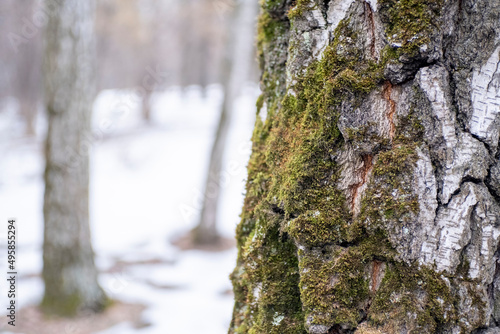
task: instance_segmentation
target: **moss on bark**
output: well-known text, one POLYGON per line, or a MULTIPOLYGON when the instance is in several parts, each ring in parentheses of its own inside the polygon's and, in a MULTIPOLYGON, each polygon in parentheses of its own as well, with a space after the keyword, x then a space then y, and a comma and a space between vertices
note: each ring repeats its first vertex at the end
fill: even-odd
POLYGON ((338 159, 348 140, 365 139, 366 129, 350 129, 349 139, 344 138, 338 126, 341 109, 346 102, 358 107, 373 92, 389 84, 383 73, 387 65, 400 60, 403 55, 413 55, 418 48, 429 41, 429 36, 440 15, 441 0, 418 1, 410 0, 383 0, 378 3, 387 36, 402 47, 386 45, 378 59, 374 59, 359 47, 361 31, 356 31, 349 17, 339 23, 320 59, 315 59, 285 87, 286 75, 281 46, 295 47, 287 42, 291 23, 283 16, 276 15, 276 7, 287 13, 293 20, 312 8, 310 1, 297 1, 292 8, 279 1, 265 1, 259 24, 258 44, 262 70, 261 85, 263 92, 257 103, 258 113, 267 108, 267 116, 264 120, 258 117, 252 139, 253 149, 248 168, 247 192, 237 235, 239 253, 237 266, 232 276, 236 301, 230 333, 322 333, 321 325, 334 333, 353 330, 363 321, 369 321, 372 326, 382 328, 388 333, 398 333, 404 329, 420 333, 435 331, 445 323, 456 321, 455 306, 456 298, 451 291, 448 278, 428 267, 402 263, 388 237, 387 222, 402 228, 419 209, 418 197, 413 188, 415 163, 418 159, 417 149, 422 145, 422 126, 417 116, 410 111, 405 119, 400 119, 391 139, 371 138, 379 143, 371 177, 362 199, 359 214, 353 214, 344 193, 338 186, 342 171, 338 159), (386 273, 377 281, 381 265, 386 273))

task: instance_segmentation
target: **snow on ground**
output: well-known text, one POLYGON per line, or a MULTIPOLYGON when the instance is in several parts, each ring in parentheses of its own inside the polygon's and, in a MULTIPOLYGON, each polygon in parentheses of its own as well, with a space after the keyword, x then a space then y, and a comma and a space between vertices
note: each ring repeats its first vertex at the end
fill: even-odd
MULTIPOLYGON (((97 265, 102 272, 100 279, 102 286, 111 297, 118 300, 143 303, 148 307, 143 314, 144 322, 152 325, 137 329, 125 322, 100 333, 105 334, 150 333, 188 334, 198 332, 218 334, 226 333, 231 315, 233 300, 228 276, 235 265, 236 249, 215 253, 196 251, 181 251, 170 245, 169 241, 194 227, 201 206, 203 185, 222 96, 219 86, 210 86, 204 95, 196 86, 183 91, 173 88, 153 96, 153 121, 151 126, 144 124, 140 117, 137 99, 132 91, 102 91, 97 98, 94 107, 91 171, 91 225, 97 265)), ((13 216, 17 219, 19 232, 19 250, 18 261, 21 278, 18 284, 18 303, 21 307, 39 302, 43 292, 43 284, 39 276, 42 266, 41 250, 43 231, 42 209, 43 199, 43 134, 36 139, 22 137, 22 124, 13 111, 15 102, 0 100, 0 131, 0 216, 4 221, 13 216)), ((254 86, 248 86, 237 103, 223 168, 222 195, 218 229, 226 236, 233 237, 242 204, 247 161, 250 153, 250 139, 255 113, 254 108, 257 90, 254 86)), ((0 229, 0 243, 5 250, 5 231, 0 229)), ((0 255, 0 268, 5 269, 5 255, 0 255)), ((6 283, 0 280, 0 290, 6 292, 6 283)), ((0 301, 4 304, 6 300, 2 291, 0 301)), ((41 117, 39 127, 43 128, 44 121, 41 117)))

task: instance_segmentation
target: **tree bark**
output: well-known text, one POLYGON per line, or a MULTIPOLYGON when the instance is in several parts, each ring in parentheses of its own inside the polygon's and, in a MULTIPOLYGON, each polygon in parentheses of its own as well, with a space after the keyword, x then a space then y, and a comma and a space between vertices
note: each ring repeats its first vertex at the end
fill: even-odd
POLYGON ((47 134, 45 150, 46 159, 45 180, 44 211, 43 277, 45 284, 45 293, 41 306, 46 312, 69 316, 85 311, 99 311, 106 305, 106 296, 98 284, 89 228, 89 152, 91 144, 90 121, 92 104, 94 96, 94 48, 93 33, 94 1, 60 0, 51 2, 52 12, 46 29, 43 70, 49 128, 47 134))
POLYGON ((257 7, 255 0, 240 0, 236 8, 232 26, 237 28, 228 38, 227 47, 227 57, 222 67, 222 85, 224 89, 224 97, 215 138, 210 157, 209 168, 205 184, 204 199, 198 226, 193 231, 194 242, 201 244, 213 244, 219 239, 216 224, 221 185, 222 160, 227 141, 235 101, 239 94, 245 79, 249 73, 252 61, 252 39, 254 35, 254 23, 257 7))
POLYGON ((248 168, 247 194, 237 234, 239 252, 237 266, 232 275, 236 301, 229 333, 350 333, 365 334, 390 333, 500 333, 500 271, 499 262, 500 220, 500 2, 483 0, 317 0, 263 1, 259 25, 259 41, 262 95, 258 102, 258 114, 253 137, 253 151, 248 168))

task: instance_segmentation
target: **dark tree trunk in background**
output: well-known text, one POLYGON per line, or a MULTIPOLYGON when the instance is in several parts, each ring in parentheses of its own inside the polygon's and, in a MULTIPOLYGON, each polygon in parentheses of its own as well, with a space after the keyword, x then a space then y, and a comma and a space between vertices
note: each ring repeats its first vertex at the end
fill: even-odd
POLYGON ((153 91, 151 90, 147 90, 141 100, 141 111, 142 119, 147 123, 151 123, 152 119, 151 118, 151 100, 153 91))
POLYGON ((182 12, 184 17, 182 25, 182 38, 181 85, 184 88, 190 85, 199 85, 204 89, 207 84, 208 60, 210 57, 204 35, 210 18, 208 12, 205 17, 199 14, 203 9, 208 7, 209 0, 185 0, 181 2, 182 12))
POLYGON ((85 311, 99 311, 106 305, 106 296, 98 284, 89 227, 89 151, 91 144, 90 121, 92 104, 94 96, 94 50, 93 33, 94 1, 64 0, 51 2, 53 13, 50 17, 45 34, 45 45, 43 71, 49 129, 47 135, 45 151, 46 156, 44 214, 43 278, 45 283, 45 294, 41 305, 45 312, 62 315, 72 315, 85 311))
POLYGON ((33 100, 25 100, 20 102, 20 114, 24 117, 25 125, 25 133, 27 136, 31 136, 35 135, 36 131, 35 125, 36 121, 36 117, 38 105, 37 104, 38 101, 35 99, 33 100))
MULTIPOLYGON (((29 27, 25 26, 24 29, 34 33, 28 42, 20 44, 17 51, 13 57, 15 57, 15 74, 10 89, 14 90, 11 93, 18 99, 19 105, 19 111, 25 123, 25 134, 29 136, 34 136, 36 129, 36 120, 38 105, 41 99, 41 75, 40 71, 41 63, 40 55, 41 51, 41 39, 36 27, 33 25, 29 27)), ((35 2, 27 0, 20 0, 16 2, 12 15, 16 17, 15 28, 19 31, 23 31, 22 26, 26 24, 21 18, 31 18, 39 9, 40 5, 35 2)), ((9 53, 13 50, 8 49, 9 53)))
POLYGON ((247 191, 241 222, 237 230, 239 253, 237 266, 232 276, 236 300, 230 333, 307 333, 316 334, 339 333, 374 334, 391 333, 500 333, 500 271, 499 262, 500 220, 500 2, 484 0, 362 0, 298 1, 264 1, 259 23, 259 45, 262 95, 258 103, 259 111, 253 137, 253 152, 249 163, 247 191))
POLYGON ((219 237, 216 226, 218 207, 221 189, 221 178, 223 156, 227 141, 235 101, 240 93, 242 86, 249 74, 253 58, 253 42, 255 27, 255 19, 257 12, 257 0, 238 0, 236 6, 230 27, 235 30, 228 36, 226 59, 222 67, 222 84, 224 88, 224 96, 217 130, 210 157, 209 169, 206 180, 203 205, 198 226, 193 230, 195 243, 205 244, 215 243, 219 237))

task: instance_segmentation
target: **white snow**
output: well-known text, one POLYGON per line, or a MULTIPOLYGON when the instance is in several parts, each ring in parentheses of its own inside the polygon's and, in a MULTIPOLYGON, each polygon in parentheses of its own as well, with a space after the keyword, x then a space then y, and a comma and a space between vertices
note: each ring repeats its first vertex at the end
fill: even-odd
MULTIPOLYGON (((137 330, 125 322, 100 333, 104 334, 151 333, 166 333, 185 334, 198 332, 218 334, 227 333, 233 305, 229 275, 235 265, 236 249, 215 253, 196 251, 180 251, 168 242, 175 237, 187 231, 195 225, 201 206, 203 185, 222 96, 220 86, 210 86, 204 96, 199 88, 193 87, 183 91, 178 87, 153 95, 153 126, 146 126, 140 118, 139 102, 133 91, 102 91, 96 99, 94 107, 93 127, 94 131, 91 162, 91 225, 96 262, 100 270, 106 271, 118 261, 161 260, 162 264, 139 264, 124 267, 121 271, 99 275, 103 287, 112 298, 128 302, 145 303, 144 321, 152 325, 137 330)), ((0 101, 0 187, 0 217, 4 221, 12 217, 17 219, 19 232, 19 250, 18 261, 20 274, 18 303, 20 307, 39 302, 43 292, 43 284, 39 275, 42 267, 43 207, 43 135, 33 138, 24 138, 22 123, 17 119, 14 101, 0 101)), ((255 103, 258 93, 256 86, 248 85, 237 102, 223 169, 221 206, 219 212, 219 230, 224 236, 233 237, 242 205, 247 162, 250 152, 250 139, 255 116, 255 103)), ((0 245, 5 251, 6 231, 0 227, 0 245)), ((0 268, 5 269, 5 255, 0 255, 0 268)), ((4 291, 7 284, 0 280, 0 291, 4 291)), ((0 302, 5 303, 6 297, 1 293, 0 302)))

